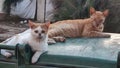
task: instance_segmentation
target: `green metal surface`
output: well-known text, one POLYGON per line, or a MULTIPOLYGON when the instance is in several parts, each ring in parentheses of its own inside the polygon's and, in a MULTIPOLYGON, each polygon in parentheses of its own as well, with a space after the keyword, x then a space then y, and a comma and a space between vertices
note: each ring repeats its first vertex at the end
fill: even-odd
POLYGON ((15 50, 15 46, 9 45, 6 46, 6 45, 0 43, 0 49, 6 49, 11 50, 15 50))
POLYGON ((82 68, 80 67, 85 68, 94 68, 92 67, 99 68, 116 68, 116 62, 114 61, 105 60, 99 59, 90 58, 82 57, 68 56, 54 55, 45 55, 41 56, 41 57, 38 63, 36 64, 43 64, 57 66, 67 67, 71 67, 82 68))
POLYGON ((67 39, 68 40, 64 43, 59 43, 52 45, 49 46, 49 50, 47 54, 48 55, 43 55, 41 56, 38 64, 48 64, 60 66, 60 65, 64 66, 68 66, 79 67, 77 68, 82 67, 89 67, 87 68, 91 67, 106 68, 116 68, 117 64, 115 63, 117 63, 117 59, 118 53, 120 50, 120 42, 119 44, 120 39, 120 35, 118 34, 110 34, 113 36, 110 38, 73 38, 75 39, 71 38, 67 39))
POLYGON ((120 38, 120 34, 110 34, 112 35, 111 38, 73 38, 75 39, 71 38, 67 39, 68 40, 64 43, 59 43, 52 45, 49 46, 49 50, 47 54, 48 55, 42 55, 40 59, 38 64, 48 64, 60 66, 60 65, 65 66, 71 66, 75 67, 74 66, 79 68, 80 67, 89 67, 87 68, 91 67, 106 68, 116 68, 117 64, 115 63, 117 63, 117 59, 118 53, 120 50, 120 42, 119 44, 120 38))
POLYGON ((49 49, 48 54, 53 55, 59 55, 70 56, 85 57, 100 59, 115 61, 117 60, 117 56, 119 51, 120 51, 120 41, 119 43, 120 39, 120 34, 110 34, 113 36, 110 38, 73 38, 75 39, 71 38, 67 39, 68 40, 64 43, 59 43, 52 45, 50 45, 48 49, 49 49))
MULTIPOLYGON (((15 48, 16 47, 7 47, 7 49, 13 49, 17 50, 14 52, 18 52, 16 53, 17 59, 15 58, 11 59, 13 60, 18 60, 16 61, 13 62, 16 63, 16 67, 17 66, 20 68, 45 68, 49 67, 54 68, 64 67, 73 68, 117 68, 117 59, 118 53, 120 50, 120 42, 119 44, 120 38, 120 34, 110 34, 113 36, 110 38, 67 38, 67 41, 64 43, 59 43, 51 45, 49 45, 48 52, 40 56, 40 57, 39 61, 35 64, 33 64, 29 63, 31 58, 32 53, 29 47, 25 47, 29 45, 19 45, 15 48)), ((6 45, 5 47, 1 46, 0 47, 2 48, 6 48, 6 45)), ((12 63, 13 61, 7 61, 12 63)), ((1 62, 0 65, 2 64, 1 62)))
POLYGON ((3 62, 0 61, 0 68, 16 68, 16 63, 3 62))

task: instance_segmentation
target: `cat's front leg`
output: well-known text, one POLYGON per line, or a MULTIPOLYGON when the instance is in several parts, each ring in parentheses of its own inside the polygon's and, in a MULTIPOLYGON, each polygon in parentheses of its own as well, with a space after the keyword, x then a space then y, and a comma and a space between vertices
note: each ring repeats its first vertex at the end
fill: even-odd
POLYGON ((11 57, 13 54, 4 49, 1 49, 1 54, 7 58, 11 57))
POLYGON ((54 39, 50 38, 49 37, 47 43, 50 44, 55 44, 56 42, 54 39))
POLYGON ((33 64, 37 62, 41 54, 45 53, 41 51, 36 51, 32 58, 31 64, 32 62, 33 64))
POLYGON ((96 37, 101 38, 110 38, 111 36, 111 35, 103 33, 103 32, 102 32, 93 31, 89 32, 85 34, 82 35, 85 37, 89 37, 98 38, 96 37))
POLYGON ((65 42, 66 38, 61 36, 56 36, 58 37, 53 37, 53 39, 57 42, 65 42))
POLYGON ((56 36, 58 37, 49 38, 48 40, 48 44, 55 44, 57 42, 65 42, 66 38, 61 36, 56 36))

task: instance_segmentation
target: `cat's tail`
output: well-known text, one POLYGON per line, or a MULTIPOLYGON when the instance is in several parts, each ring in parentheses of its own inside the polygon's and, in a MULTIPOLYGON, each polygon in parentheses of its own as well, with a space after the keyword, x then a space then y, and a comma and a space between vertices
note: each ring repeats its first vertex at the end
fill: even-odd
POLYGON ((5 44, 9 42, 9 41, 13 39, 13 37, 11 37, 5 40, 6 41, 1 42, 1 44, 5 44))
POLYGON ((10 41, 15 39, 19 36, 17 35, 21 36, 25 34, 30 32, 30 29, 27 30, 21 33, 15 35, 9 38, 2 42, 0 43, 2 44, 6 44, 10 41))

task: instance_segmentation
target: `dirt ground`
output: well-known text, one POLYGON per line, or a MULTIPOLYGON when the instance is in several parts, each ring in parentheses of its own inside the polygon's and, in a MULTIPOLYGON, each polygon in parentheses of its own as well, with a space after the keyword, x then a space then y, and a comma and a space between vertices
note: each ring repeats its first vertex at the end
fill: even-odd
POLYGON ((21 24, 20 22, 8 21, 0 21, 0 42, 14 35, 24 31, 24 30, 28 29, 28 27, 27 23, 25 24, 21 24))

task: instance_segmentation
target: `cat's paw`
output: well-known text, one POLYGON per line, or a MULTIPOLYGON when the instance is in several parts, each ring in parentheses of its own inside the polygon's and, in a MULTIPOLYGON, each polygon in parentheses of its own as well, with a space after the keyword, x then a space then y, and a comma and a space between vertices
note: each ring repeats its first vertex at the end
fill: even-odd
POLYGON ((50 44, 55 44, 57 42, 53 39, 48 39, 47 43, 50 44))
POLYGON ((64 37, 59 36, 57 37, 53 37, 54 40, 58 42, 65 42, 66 40, 66 38, 64 37))
POLYGON ((106 33, 105 38, 110 38, 112 36, 108 34, 107 35, 106 33))
POLYGON ((34 64, 37 62, 38 58, 34 57, 32 57, 32 59, 31 63, 34 64))
POLYGON ((7 58, 11 57, 13 55, 11 53, 7 52, 3 54, 5 55, 4 56, 7 58))
POLYGON ((65 42, 66 40, 66 38, 62 37, 58 39, 60 39, 60 42, 65 42))

